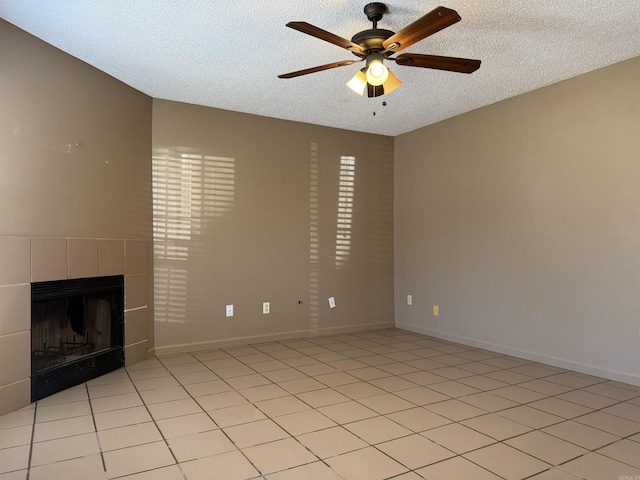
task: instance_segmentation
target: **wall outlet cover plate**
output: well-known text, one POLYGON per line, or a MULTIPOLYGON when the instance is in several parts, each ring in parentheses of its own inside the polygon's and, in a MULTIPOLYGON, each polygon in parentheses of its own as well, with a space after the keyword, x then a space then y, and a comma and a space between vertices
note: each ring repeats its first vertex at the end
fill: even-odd
POLYGON ((335 299, 334 297, 329 297, 328 301, 330 309, 336 308, 336 304, 335 299))

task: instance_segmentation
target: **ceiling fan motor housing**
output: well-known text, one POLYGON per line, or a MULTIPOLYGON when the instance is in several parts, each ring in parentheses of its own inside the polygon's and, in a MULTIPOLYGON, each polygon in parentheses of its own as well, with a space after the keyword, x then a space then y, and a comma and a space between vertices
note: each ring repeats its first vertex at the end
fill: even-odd
POLYGON ((351 41, 361 46, 361 47, 368 52, 363 53, 352 51, 355 55, 363 57, 371 51, 378 51, 383 50, 382 43, 388 38, 395 34, 395 32, 389 30, 373 28, 359 32, 352 37, 351 41))

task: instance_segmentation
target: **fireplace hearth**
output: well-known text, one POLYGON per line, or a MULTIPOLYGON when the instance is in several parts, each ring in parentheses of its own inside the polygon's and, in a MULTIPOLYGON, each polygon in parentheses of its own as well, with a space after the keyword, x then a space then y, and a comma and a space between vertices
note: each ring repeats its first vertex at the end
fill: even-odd
POLYGON ((123 335, 124 327, 124 276, 111 276, 32 283, 31 302, 31 398, 32 402, 122 367, 124 363, 123 335))

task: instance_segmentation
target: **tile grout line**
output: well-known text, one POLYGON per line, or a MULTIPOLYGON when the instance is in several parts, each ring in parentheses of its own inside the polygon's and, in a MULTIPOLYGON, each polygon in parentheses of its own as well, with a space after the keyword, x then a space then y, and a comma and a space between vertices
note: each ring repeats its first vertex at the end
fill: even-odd
MULTIPOLYGON (((126 367, 123 368, 141 401, 150 418, 170 453, 183 478, 187 479, 186 475, 183 470, 181 465, 170 446, 167 439, 157 423, 157 421, 149 409, 140 392, 141 392, 126 367)), ((161 466, 153 469, 145 470, 145 472, 153 471, 166 466, 161 466)), ((172 375, 170 371, 162 364, 169 374, 172 375)), ((182 384, 174 377, 174 378, 182 387, 182 384)), ((134 474, 142 473, 144 472, 137 472, 134 474)), ((149 443, 155 443, 154 441, 149 443)))
POLYGON ((105 474, 105 478, 107 478, 107 471, 106 464, 98 432, 97 425, 95 419, 91 397, 89 390, 88 382, 85 382, 84 384, 90 411, 90 413, 98 446, 103 470, 105 474))
MULTIPOLYGON (((180 381, 176 377, 176 379, 189 395, 191 399, 195 401, 209 418, 217 425, 219 429, 225 436, 237 449, 245 458, 259 473, 261 477, 265 475, 261 471, 247 456, 243 451, 243 449, 239 447, 227 433, 224 429, 225 428, 220 426, 209 414, 200 404, 195 397, 194 398, 191 394, 180 381)), ((309 463, 314 463, 318 460, 326 464, 325 462, 312 452, 304 445, 293 435, 288 432, 285 428, 279 425, 282 429, 290 435, 292 439, 296 440, 299 444, 313 455, 318 459, 313 461, 309 463)), ((259 406, 255 405, 252 401, 243 396, 247 402, 254 406, 254 407, 263 413, 266 417, 272 421, 271 417, 261 410, 260 410, 259 406)), ((243 362, 232 355, 229 356, 236 359, 255 372, 259 375, 264 376, 259 372, 258 372, 249 365, 243 362)), ((227 386, 233 390, 231 391, 235 391, 241 396, 243 395, 225 381, 227 380, 219 377, 227 386)), ((213 373, 217 375, 215 371, 211 369, 196 357, 194 357, 197 361, 209 369, 213 373)), ((266 442, 257 445, 263 445, 268 443, 272 443, 273 441, 266 442)), ((265 377, 266 381, 267 380, 275 385, 275 383, 265 377)), ((229 378, 234 378, 233 376, 229 378)), ((278 396, 274 398, 279 398, 278 396)), ((332 467, 326 465, 330 468, 332 467)), ((276 473, 275 471, 271 473, 276 473)), ((225 353, 229 353, 225 351, 225 353)), ((266 354, 269 356, 271 355, 266 354)), ((252 422, 247 422, 250 423, 252 422)), ((276 423, 278 422, 273 422, 276 423)))
MULTIPOLYGON (((188 394, 190 399, 194 401, 201 409, 203 413, 209 417, 213 423, 217 426, 219 431, 224 435, 237 450, 252 466, 259 474, 261 478, 263 475, 259 468, 247 457, 242 448, 239 447, 227 433, 224 429, 226 427, 221 427, 203 406, 198 402, 197 398, 192 395, 186 387, 167 367, 162 361, 162 357, 158 359, 163 366, 185 391, 188 394)), ((236 389, 227 382, 225 378, 220 377, 217 373, 202 361, 189 352, 186 353, 194 358, 196 362, 201 364, 209 371, 216 375, 220 381, 224 382, 231 390, 242 396, 236 389)), ((248 365, 239 360, 238 361, 252 370, 256 374, 261 375, 261 373, 256 371, 248 365)), ((250 401, 244 397, 245 400, 259 410, 259 407, 256 406, 250 401)), ((231 358, 238 359, 225 351, 231 358)), ((268 444, 272 442, 264 442, 268 444)), ((236 377, 228 377, 231 378, 238 378, 236 377)), ((265 377, 267 381, 270 380, 265 377)), ((184 355, 183 353, 178 355, 184 355)), ((170 358, 169 356, 164 358, 170 358)), ((224 391, 219 393, 225 393, 224 391)), ((223 351, 225 350, 219 349, 223 351)))
POLYGON ((27 468, 26 480, 30 480, 31 466, 32 458, 36 424, 36 419, 38 404, 38 402, 35 402, 34 409, 32 428, 31 437, 29 446, 29 450, 27 468))
MULTIPOLYGON (((379 449, 378 446, 380 444, 385 443, 399 439, 408 437, 412 435, 421 435, 421 432, 418 432, 412 431, 406 435, 392 439, 388 440, 389 441, 380 442, 377 444, 372 444, 363 438, 347 429, 345 429, 364 442, 367 446, 351 451, 353 452, 366 449, 369 448, 373 448, 380 453, 385 456, 398 463, 409 470, 409 473, 410 472, 414 472, 415 470, 401 463, 397 460, 392 457, 385 452, 379 449)), ((360 399, 357 399, 346 396, 351 399, 350 400, 360 405, 373 411, 378 415, 369 418, 374 418, 378 416, 381 417, 387 418, 387 414, 382 414, 378 412, 359 402, 360 399)), ((402 398, 397 396, 394 392, 387 391, 377 386, 372 384, 366 380, 359 379, 358 378, 359 382, 353 382, 356 383, 365 383, 379 389, 383 390, 387 394, 389 394, 397 397, 398 398, 402 398)), ((451 458, 462 457, 462 454, 457 454, 457 453, 450 450, 446 447, 437 443, 438 442, 432 442, 435 444, 447 450, 452 452, 454 454, 453 456, 446 459, 440 460, 443 461, 450 460, 451 458)), ((397 363, 403 363, 404 365, 404 362, 398 362, 388 357, 384 354, 380 354, 372 352, 370 352, 374 355, 380 355, 385 357, 390 359, 392 361, 388 364, 397 363)), ((390 374, 389 375, 381 378, 388 378, 392 377, 397 378, 402 378, 399 375, 386 372, 390 374)), ((319 363, 330 366, 333 368, 333 366, 328 363, 321 360, 318 360, 313 357, 311 357, 319 363)), ((347 422, 346 424, 340 423, 336 425, 345 428, 344 425, 346 425, 360 421, 360 420, 358 420, 351 422, 347 422)), ((416 405, 414 403, 414 406, 410 408, 406 409, 407 410, 411 410, 415 408, 423 408, 422 406, 416 405)), ((329 388, 335 391, 335 388, 329 385, 323 384, 325 388, 329 388)), ((304 400, 301 399, 295 394, 288 392, 291 396, 292 395, 305 403, 304 400)), ((391 421, 404 428, 407 428, 402 425, 398 423, 391 419, 388 419, 391 421)), ((449 381, 454 381, 451 379, 443 379, 443 383, 449 381)), ((343 370, 337 370, 333 373, 343 372, 342 373, 346 372, 343 370)), ((496 441, 491 445, 498 443, 501 443, 501 441, 493 439, 496 441)), ((416 387, 421 387, 421 385, 415 383, 416 387)), ((313 410, 317 411, 317 409, 309 405, 313 410)), ((306 355, 298 350, 294 349, 303 355, 306 355)), ((299 371, 300 370, 295 367, 289 367, 295 369, 299 371)), ((469 377, 474 376, 476 376, 476 374, 472 374, 474 375, 469 375, 469 377)), ((478 466, 483 469, 486 470, 485 468, 479 465, 478 466)), ((325 460, 320 459, 322 462, 326 464, 327 463, 323 461, 325 460)), ((311 376, 307 375, 308 378, 314 378, 311 376)), ((319 429, 321 430, 315 430, 317 431, 321 431, 326 429, 319 429)), ((447 420, 451 420, 454 423, 459 423, 449 419, 447 420)), ((408 472, 404 472, 402 475, 406 474, 408 472)), ((291 433, 287 432, 291 435, 295 438, 291 433)), ((369 397, 361 397, 364 398, 371 398, 369 397)), ((334 428, 332 427, 327 427, 327 429, 330 428, 334 428)), ((426 440, 432 441, 434 441, 430 439, 426 440)), ((301 393, 307 393, 305 392, 298 392, 301 393)), ((424 466, 420 467, 417 468, 423 468, 424 466)), ((450 397, 451 400, 454 397, 450 397)), ((416 388, 414 387, 409 387, 412 388, 416 388)), ((363 419, 361 420, 366 420, 367 419, 363 419)), ((478 447, 481 448, 485 448, 483 447, 478 447)), ((229 353, 227 352, 225 351, 225 353, 229 353)), ((464 453, 468 453, 470 452, 466 452, 464 453)), ((436 462, 434 463, 438 463, 440 462, 436 462)), ((237 360, 237 357, 233 357, 236 358, 237 360)), ((304 372, 300 372, 303 373, 304 375, 304 372)), ((283 428, 284 430, 284 427, 280 427, 283 428)), ((321 380, 320 383, 322 383, 321 380)), ((413 402, 408 402, 411 403, 413 402)), ((255 407, 258 408, 260 407, 255 407)), ((433 427, 436 428, 438 427, 433 427)), ((422 437, 425 438, 427 437, 422 437)))
MULTIPOLYGON (((321 462, 326 465, 339 475, 339 472, 335 471, 331 466, 327 464, 325 460, 319 457, 307 447, 298 440, 296 435, 294 435, 290 432, 284 427, 282 425, 278 424, 280 428, 281 428, 286 432, 304 448, 317 458, 321 462)), ((300 401, 304 403, 308 406, 313 410, 327 418, 332 421, 332 420, 317 410, 317 409, 298 397, 297 394, 292 393, 286 390, 285 391, 289 394, 285 396, 292 396, 296 398, 300 401)), ((356 451, 361 450, 372 447, 384 455, 389 456, 384 452, 382 452, 368 442, 361 438, 367 445, 367 446, 352 451, 356 451)), ((225 350, 220 349, 229 355, 242 363, 246 366, 250 368, 255 371, 251 366, 251 365, 244 362, 237 357, 225 350)), ((287 366, 290 368, 300 372, 300 373, 304 374, 306 378, 313 378, 312 376, 308 375, 300 370, 294 366, 287 366)), ((270 419, 276 423, 270 416, 261 410, 259 406, 255 405, 252 401, 248 401, 253 405, 270 419)), ((326 388, 334 389, 330 385, 323 384, 323 388, 319 388, 318 390, 326 388)), ((329 364, 320 360, 314 359, 319 363, 330 366, 329 364)), ((325 430, 331 428, 335 427, 328 427, 325 429, 325 428, 313 431, 314 432, 307 432, 310 433, 325 430)), ((310 355, 307 355, 294 348, 292 349, 300 353, 304 356, 309 356, 311 359, 310 355)), ((269 378, 265 377, 271 384, 277 385, 277 383, 270 380, 269 378)), ((343 424, 337 423, 336 425, 344 428, 343 424)), ((360 404, 357 400, 353 399, 350 400, 360 404)), ((303 392, 297 392, 300 393, 304 393, 309 392, 307 391, 303 392)), ((268 443, 272 443, 273 441, 269 442, 265 442, 264 444, 268 443)), ((335 374, 341 371, 336 370, 335 374)), ((256 372, 263 376, 261 372, 256 372)), ((376 412, 378 416, 382 415, 376 412)), ((268 357, 269 356, 273 357, 267 353, 268 357)), ((273 397, 276 398, 283 398, 281 397, 273 397)), ((412 468, 408 470, 413 471, 412 468)), ((395 376, 390 374, 389 376, 395 376)), ((319 383, 323 383, 320 380, 319 383)), ((358 439, 358 436, 354 434, 358 439)), ((353 421, 349 423, 354 423, 353 421)), ((212 370, 214 373, 216 372, 212 370)), ((308 390, 313 391, 315 390, 308 390)), ((364 406, 367 408, 369 407, 364 406)), ((264 353, 266 352, 261 352, 264 353)), ((345 402, 340 402, 343 403, 345 402)), ((284 416, 287 414, 283 415, 284 416)))

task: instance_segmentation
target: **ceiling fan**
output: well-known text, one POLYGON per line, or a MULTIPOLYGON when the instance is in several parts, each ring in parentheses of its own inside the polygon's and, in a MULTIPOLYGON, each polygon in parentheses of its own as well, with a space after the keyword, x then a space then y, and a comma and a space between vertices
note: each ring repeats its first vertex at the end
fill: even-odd
POLYGON ((369 21, 373 22, 373 28, 356 33, 350 41, 306 22, 288 22, 286 26, 348 50, 360 60, 345 60, 279 75, 279 78, 291 78, 366 61, 366 66, 360 70, 356 74, 346 85, 362 96, 366 90, 368 97, 375 97, 390 93, 402 84, 384 64, 384 60, 395 61, 396 65, 436 69, 470 74, 480 67, 481 61, 463 58, 405 53, 393 58, 393 55, 421 40, 460 21, 461 17, 456 11, 440 6, 397 32, 377 28, 377 24, 388 10, 384 3, 374 2, 366 5, 363 10, 369 21))

